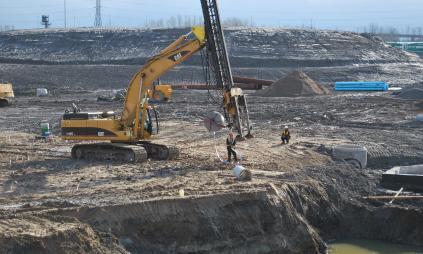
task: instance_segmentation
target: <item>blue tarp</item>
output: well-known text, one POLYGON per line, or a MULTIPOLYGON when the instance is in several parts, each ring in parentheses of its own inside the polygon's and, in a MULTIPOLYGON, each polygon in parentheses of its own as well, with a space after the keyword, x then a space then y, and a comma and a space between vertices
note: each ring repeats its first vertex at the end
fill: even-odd
POLYGON ((388 91, 389 87, 389 84, 385 82, 336 82, 335 85, 335 90, 338 91, 388 91))

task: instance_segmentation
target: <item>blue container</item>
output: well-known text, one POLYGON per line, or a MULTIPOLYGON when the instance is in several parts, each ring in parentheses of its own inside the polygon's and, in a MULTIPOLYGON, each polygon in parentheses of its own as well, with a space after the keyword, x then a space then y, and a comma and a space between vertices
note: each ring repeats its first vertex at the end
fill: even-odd
POLYGON ((389 87, 389 84, 385 82, 335 82, 335 90, 338 91, 388 91, 389 87))

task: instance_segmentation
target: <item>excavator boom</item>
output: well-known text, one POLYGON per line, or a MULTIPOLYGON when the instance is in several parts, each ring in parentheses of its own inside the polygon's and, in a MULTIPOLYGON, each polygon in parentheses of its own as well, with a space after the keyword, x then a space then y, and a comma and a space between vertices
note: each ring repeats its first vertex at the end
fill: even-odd
POLYGON ((200 50, 205 46, 204 28, 200 27, 194 27, 192 32, 196 36, 196 40, 191 40, 187 42, 187 38, 191 33, 182 36, 173 43, 163 50, 157 55, 150 59, 133 77, 129 85, 127 94, 125 99, 124 108, 121 119, 123 124, 126 126, 130 126, 135 119, 137 108, 139 104, 140 93, 142 98, 147 92, 147 90, 152 88, 153 82, 175 66, 185 61, 200 50))

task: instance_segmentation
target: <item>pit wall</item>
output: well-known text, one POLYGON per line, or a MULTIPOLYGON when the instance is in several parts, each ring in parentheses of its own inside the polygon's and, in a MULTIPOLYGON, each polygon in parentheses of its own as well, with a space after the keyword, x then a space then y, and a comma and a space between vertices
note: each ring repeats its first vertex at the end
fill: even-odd
POLYGON ((278 193, 272 188, 271 192, 257 192, 219 195, 195 198, 158 200, 144 202, 126 205, 75 209, 62 211, 61 215, 70 216, 90 225, 96 230, 104 232, 110 232, 119 239, 121 244, 129 251, 133 253, 322 253, 326 250, 324 242, 301 215, 295 212, 295 209, 288 196, 278 193))

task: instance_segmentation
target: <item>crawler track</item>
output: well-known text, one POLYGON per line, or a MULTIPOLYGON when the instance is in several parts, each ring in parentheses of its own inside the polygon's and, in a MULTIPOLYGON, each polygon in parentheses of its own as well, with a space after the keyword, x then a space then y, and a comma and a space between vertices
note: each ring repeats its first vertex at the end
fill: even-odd
POLYGON ((147 160, 147 153, 143 146, 122 144, 104 143, 98 143, 96 144, 81 144, 75 145, 72 149, 72 158, 77 159, 89 160, 108 161, 112 161, 125 162, 132 163, 143 162, 147 160))
POLYGON ((108 161, 113 161, 129 163, 138 163, 147 161, 147 159, 160 160, 171 160, 176 158, 179 156, 179 152, 178 148, 146 142, 142 142, 137 144, 109 143, 83 144, 75 145, 72 149, 72 158, 85 160, 108 161))
POLYGON ((144 147, 147 152, 149 158, 156 160, 171 160, 175 159, 179 157, 179 149, 176 147, 172 146, 168 146, 146 142, 141 142, 140 145, 144 147))
POLYGON ((9 101, 7 99, 1 98, 0 99, 0 107, 5 107, 9 105, 9 101))

